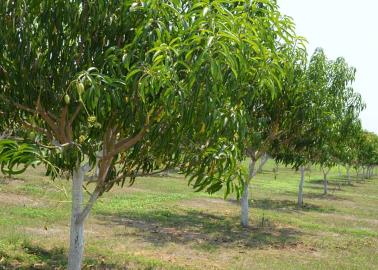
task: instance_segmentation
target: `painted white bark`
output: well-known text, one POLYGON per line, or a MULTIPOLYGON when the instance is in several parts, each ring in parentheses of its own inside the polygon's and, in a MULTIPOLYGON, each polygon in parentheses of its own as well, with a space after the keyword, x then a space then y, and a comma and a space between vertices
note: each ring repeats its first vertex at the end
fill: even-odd
POLYGON ((330 170, 330 168, 329 168, 326 170, 323 169, 323 177, 324 175, 323 181, 324 195, 328 194, 328 181, 327 176, 330 170))
POLYGON ((245 182, 244 185, 243 193, 241 199, 241 224, 244 228, 249 226, 249 185, 255 173, 255 161, 251 159, 250 163, 249 164, 249 170, 248 177, 245 182))
POLYGON ((73 172, 72 187, 72 209, 71 216, 70 239, 70 243, 68 261, 68 270, 80 270, 81 268, 82 261, 84 249, 84 220, 78 223, 77 220, 80 215, 82 210, 83 198, 83 190, 82 186, 84 181, 84 171, 79 167, 73 172))
POLYGON ((303 204, 303 190, 305 177, 305 173, 304 166, 301 166, 300 169, 301 177, 299 185, 298 194, 298 208, 302 208, 303 204))
POLYGON ((243 192, 241 199, 241 223, 242 227, 248 227, 249 225, 249 186, 251 181, 256 175, 259 170, 260 172, 268 159, 268 155, 267 154, 263 154, 259 165, 257 169, 255 169, 256 161, 252 159, 251 160, 249 165, 249 169, 248 178, 245 180, 243 192))
POLYGON ((268 154, 266 153, 264 153, 260 159, 260 163, 258 169, 256 173, 262 173, 262 169, 265 163, 267 162, 268 158, 268 154))
POLYGON ((351 180, 350 171, 350 167, 348 164, 347 169, 347 174, 348 184, 351 185, 352 184, 351 180))

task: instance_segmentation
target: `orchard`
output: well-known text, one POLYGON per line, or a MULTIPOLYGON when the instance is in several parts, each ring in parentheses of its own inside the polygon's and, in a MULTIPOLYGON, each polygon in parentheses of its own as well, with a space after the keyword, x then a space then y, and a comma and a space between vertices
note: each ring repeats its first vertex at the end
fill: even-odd
POLYGON ((10 179, 35 169, 42 170, 54 183, 65 178, 70 179, 70 228, 66 267, 71 270, 83 269, 85 223, 97 201, 114 189, 127 190, 141 179, 153 176, 158 182, 162 173, 176 171, 194 191, 215 196, 220 193, 225 199, 235 197, 240 205, 238 228, 247 230, 254 221, 249 214, 254 198, 250 193, 256 179, 270 161, 301 172, 296 203, 299 211, 303 208, 306 197, 305 171, 321 169, 323 196, 329 195, 329 178, 331 170, 337 166, 345 168, 347 183, 352 189, 353 181, 368 181, 376 176, 378 161, 378 136, 363 129, 359 116, 365 105, 360 94, 352 87, 357 71, 342 58, 329 59, 320 47, 312 54, 306 50, 306 39, 297 35, 293 19, 284 15, 274 0, 244 1, 94 1, 33 0, 25 2, 4 0, 0 5, 0 160, 2 175, 10 179), (353 169, 358 175, 352 180, 353 169))

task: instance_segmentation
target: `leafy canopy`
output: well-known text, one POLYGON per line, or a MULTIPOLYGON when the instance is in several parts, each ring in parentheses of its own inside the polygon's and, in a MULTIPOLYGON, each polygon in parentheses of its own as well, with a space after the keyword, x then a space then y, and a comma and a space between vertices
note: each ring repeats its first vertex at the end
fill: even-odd
MULTIPOLYGON (((275 50, 283 43, 292 44, 293 22, 279 13, 276 1, 160 1, 154 0, 142 2, 124 1, 72 1, 32 0, 27 2, 5 1, 0 2, 0 68, 0 97, 3 128, 19 127, 16 132, 27 141, 31 139, 24 130, 32 130, 35 134, 33 141, 39 147, 44 149, 48 160, 62 172, 71 172, 82 162, 89 160, 92 167, 99 166, 96 190, 100 193, 110 189, 115 183, 123 183, 129 176, 132 182, 137 175, 150 173, 156 170, 179 165, 182 171, 193 176, 195 188, 216 192, 226 183, 228 190, 234 187, 232 181, 235 177, 236 160, 241 158, 242 140, 238 139, 246 133, 242 98, 264 94, 267 90, 274 97, 286 57, 275 50)), ((54 177, 56 173, 48 167, 47 173, 54 177)))

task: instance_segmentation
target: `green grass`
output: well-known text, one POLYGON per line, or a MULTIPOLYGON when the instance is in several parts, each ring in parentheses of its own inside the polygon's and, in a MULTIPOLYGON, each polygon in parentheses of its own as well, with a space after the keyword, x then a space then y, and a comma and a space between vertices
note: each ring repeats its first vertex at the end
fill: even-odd
MULTIPOLYGON (((188 187, 185 179, 181 176, 141 178, 130 188, 116 188, 102 197, 96 204, 86 224, 85 269, 165 269, 376 269, 378 262, 378 179, 362 180, 354 179, 352 187, 348 185, 344 176, 338 176, 338 171, 335 167, 330 174, 329 195, 323 195, 320 169, 315 167, 306 173, 304 208, 300 210, 296 208, 296 201, 299 173, 289 168, 280 166, 276 180, 273 173, 274 163, 270 162, 252 183, 251 191, 250 228, 244 229, 239 226, 239 204, 232 196, 224 202, 222 192, 211 196, 204 193, 196 193, 188 187)), ((0 178, 0 269, 65 269, 69 228, 70 194, 70 182, 64 179, 53 182, 44 176, 42 168, 26 172, 17 179, 0 178)))

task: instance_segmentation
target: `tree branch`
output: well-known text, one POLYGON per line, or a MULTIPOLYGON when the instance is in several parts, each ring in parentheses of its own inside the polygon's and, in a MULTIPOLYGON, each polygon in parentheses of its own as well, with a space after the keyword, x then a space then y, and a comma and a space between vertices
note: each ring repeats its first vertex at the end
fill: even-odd
POLYGON ((77 217, 75 223, 78 224, 82 223, 85 219, 89 213, 97 199, 98 199, 100 193, 96 188, 95 190, 91 195, 89 200, 84 208, 81 212, 77 217))
POLYGON ((114 149, 113 149, 105 155, 108 157, 113 156, 121 152, 125 151, 129 149, 141 140, 145 134, 148 128, 149 127, 145 126, 138 132, 138 134, 132 137, 124 138, 114 145, 114 149))
POLYGON ((12 104, 17 108, 28 112, 36 114, 37 112, 36 110, 21 104, 16 102, 1 94, 0 93, 0 98, 1 98, 8 102, 12 104))
POLYGON ((26 127, 27 128, 38 132, 41 133, 45 134, 48 138, 48 139, 53 140, 53 137, 50 131, 46 129, 39 127, 34 126, 28 122, 23 120, 22 123, 23 121, 23 123, 26 127))
POLYGON ((80 106, 77 106, 75 111, 72 116, 71 119, 70 119, 68 124, 70 125, 68 126, 72 126, 73 123, 76 118, 81 110, 82 106, 81 102, 79 105, 80 106))

